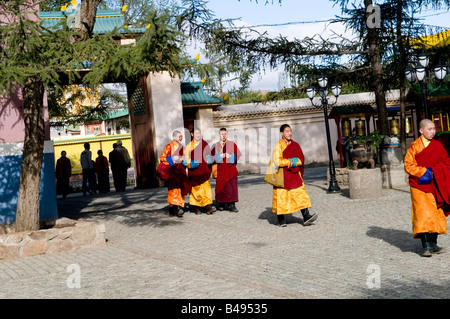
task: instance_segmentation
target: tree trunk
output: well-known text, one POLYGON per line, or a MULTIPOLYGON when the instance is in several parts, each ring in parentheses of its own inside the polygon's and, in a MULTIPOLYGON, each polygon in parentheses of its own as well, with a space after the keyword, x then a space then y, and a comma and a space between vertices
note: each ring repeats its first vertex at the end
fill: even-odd
MULTIPOLYGON (((406 154, 406 112, 405 77, 400 75, 400 140, 402 156, 406 154)), ((396 32, 397 44, 399 52, 400 67, 403 71, 406 67, 406 61, 403 41, 402 36, 402 24, 403 18, 402 14, 403 10, 403 0, 397 0, 397 11, 396 32)))
POLYGON ((44 106, 43 102, 45 89, 40 76, 32 76, 23 88, 23 100, 25 131, 25 136, 20 176, 20 182, 17 205, 15 229, 19 232, 24 231, 39 230, 39 210, 41 177, 41 171, 43 159, 44 131, 44 106))
POLYGON ((96 14, 98 6, 101 0, 85 0, 81 2, 80 11, 76 14, 78 15, 75 19, 74 31, 79 31, 81 34, 72 38, 74 42, 80 42, 85 40, 91 37, 93 30, 96 18, 96 14))
MULTIPOLYGON (((372 28, 368 28, 368 39, 370 59, 373 72, 375 98, 378 111, 378 129, 380 133, 385 135, 389 135, 388 119, 383 80, 382 69, 381 57, 378 46, 377 41, 377 36, 376 29, 372 28)), ((366 18, 370 15, 367 12, 368 5, 372 5, 372 0, 364 0, 366 12, 366 18)))

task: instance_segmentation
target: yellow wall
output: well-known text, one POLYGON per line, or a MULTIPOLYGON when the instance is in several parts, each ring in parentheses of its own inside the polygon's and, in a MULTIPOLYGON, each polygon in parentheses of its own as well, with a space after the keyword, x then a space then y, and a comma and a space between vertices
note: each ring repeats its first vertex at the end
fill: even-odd
POLYGON ((127 149, 132 160, 133 158, 131 135, 129 134, 122 134, 120 135, 112 135, 93 137, 71 139, 54 141, 55 166, 56 164, 56 160, 59 158, 62 151, 66 151, 67 155, 66 156, 71 160, 72 168, 72 174, 81 174, 82 170, 81 171, 80 157, 81 153, 84 149, 84 143, 90 143, 90 149, 92 153, 92 158, 94 162, 97 157, 97 151, 102 148, 103 155, 109 158, 109 154, 113 149, 112 145, 120 139, 122 141, 122 145, 127 149))

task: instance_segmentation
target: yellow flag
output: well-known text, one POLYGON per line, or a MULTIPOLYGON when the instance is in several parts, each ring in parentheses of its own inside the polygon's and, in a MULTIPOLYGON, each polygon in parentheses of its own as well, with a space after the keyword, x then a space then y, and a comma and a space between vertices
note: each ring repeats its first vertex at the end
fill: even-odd
POLYGON ((151 24, 148 24, 147 27, 148 30, 151 26, 151 24))
POLYGON ((196 57, 196 60, 199 60, 200 56, 200 53, 198 53, 196 57))
POLYGON ((122 8, 122 12, 125 12, 127 8, 127 5, 124 5, 122 8))
POLYGON ((203 83, 205 83, 206 79, 206 77, 205 77, 200 81, 203 83))

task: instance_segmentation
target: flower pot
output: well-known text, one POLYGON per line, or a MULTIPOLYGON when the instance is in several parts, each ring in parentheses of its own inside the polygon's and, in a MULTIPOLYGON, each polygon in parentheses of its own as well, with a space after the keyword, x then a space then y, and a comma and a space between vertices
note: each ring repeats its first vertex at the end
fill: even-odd
POLYGON ((373 158, 375 154, 375 150, 372 150, 369 145, 362 143, 355 143, 357 144, 353 144, 353 148, 351 149, 350 153, 353 163, 353 168, 355 171, 358 167, 358 164, 361 163, 369 162, 372 168, 376 167, 375 166, 375 162, 373 158))

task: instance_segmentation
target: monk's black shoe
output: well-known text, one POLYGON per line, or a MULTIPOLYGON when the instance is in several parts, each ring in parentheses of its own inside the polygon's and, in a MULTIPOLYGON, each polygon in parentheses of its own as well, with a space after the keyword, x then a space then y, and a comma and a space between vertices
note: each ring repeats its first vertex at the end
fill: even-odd
POLYGON ((233 203, 229 205, 229 211, 232 212, 237 213, 238 211, 238 210, 235 205, 234 203, 233 203))
POLYGON ((432 249, 430 249, 424 248, 421 254, 422 257, 431 257, 432 255, 432 249))
POLYGON ((216 210, 214 206, 210 205, 206 205, 205 209, 205 213, 208 215, 209 215, 213 214, 216 210))
POLYGON ((317 218, 317 213, 311 215, 308 208, 304 208, 306 209, 302 209, 301 212, 303 216, 303 221, 304 219, 303 225, 306 226, 311 225, 311 223, 315 221, 317 218))
POLYGON ((434 254, 440 254, 446 252, 446 249, 442 247, 440 247, 436 245, 432 248, 431 252, 434 254))

